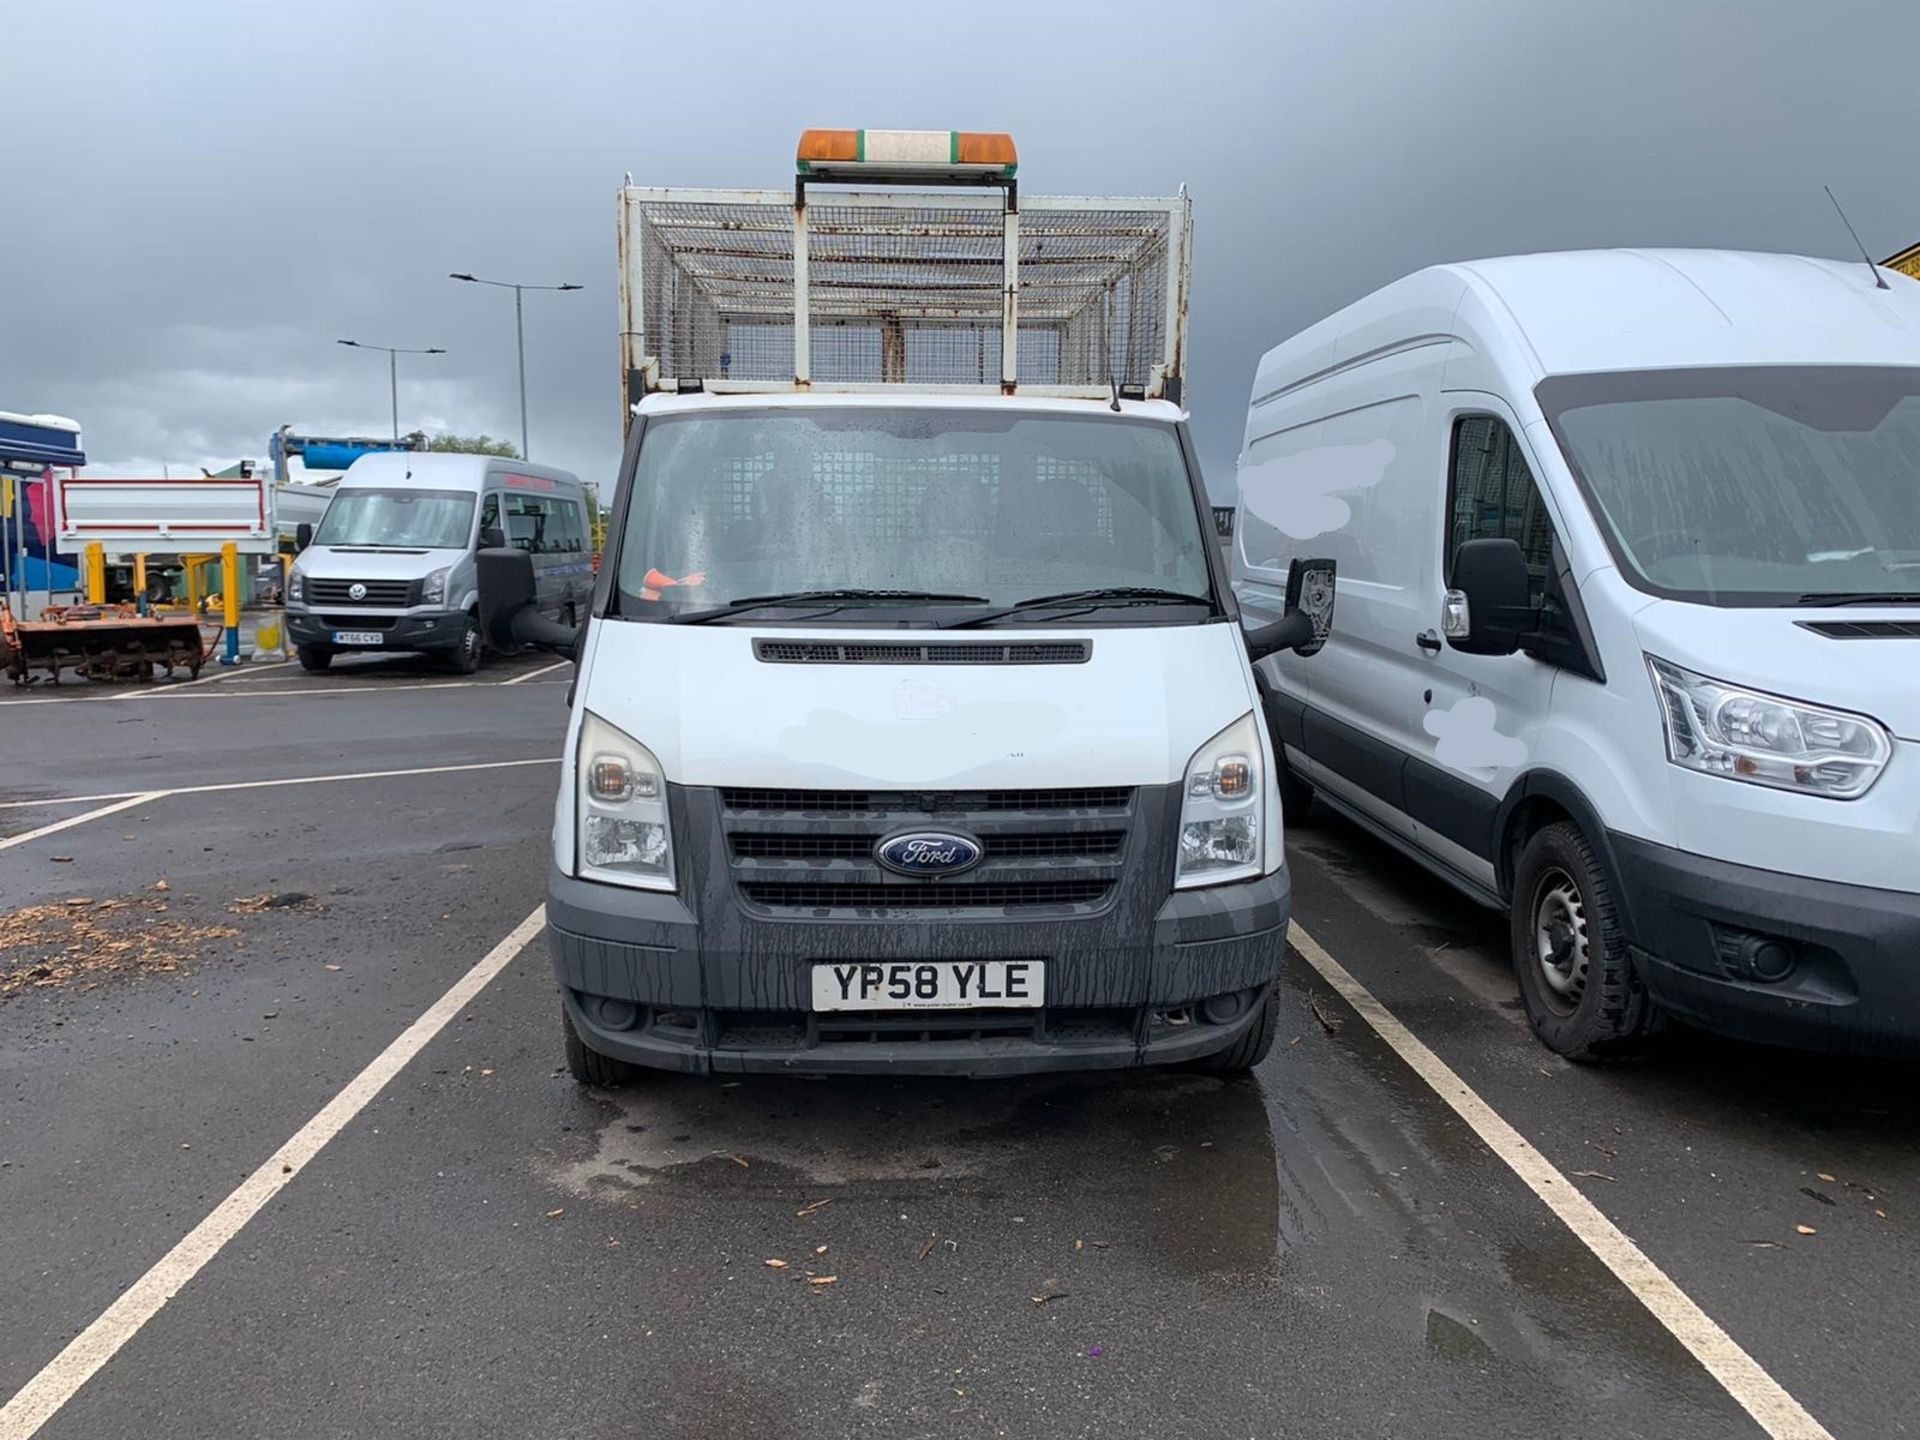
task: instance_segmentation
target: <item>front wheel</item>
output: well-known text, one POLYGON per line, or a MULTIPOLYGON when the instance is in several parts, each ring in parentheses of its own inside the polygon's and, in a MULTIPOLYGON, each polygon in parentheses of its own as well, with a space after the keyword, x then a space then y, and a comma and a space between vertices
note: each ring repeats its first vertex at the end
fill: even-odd
POLYGON ((1562 821, 1542 828, 1526 842, 1515 873, 1510 917, 1512 953, 1523 1007, 1536 1036, 1554 1051, 1580 1062, 1620 1057, 1634 1050, 1654 1026, 1657 1010, 1634 968, 1620 926, 1613 883, 1603 858, 1576 825, 1562 821))
POLYGON ((480 668, 483 649, 483 638, 478 621, 473 615, 467 615, 458 645, 448 656, 448 661, 454 672, 462 674, 473 674, 480 668))
POLYGON ((1278 1008, 1276 994, 1271 986, 1261 1001, 1258 1015, 1248 1029, 1229 1047, 1191 1062, 1190 1068, 1196 1071, 1230 1077, 1246 1074, 1259 1065, 1271 1050, 1278 1027, 1278 1008))
POLYGON ((615 1088, 638 1081, 643 1075, 642 1068, 604 1055, 587 1047, 581 1039, 563 1005, 562 1012, 565 1057, 568 1070, 577 1083, 602 1088, 615 1088))
MULTIPOLYGON (((319 672, 328 669, 334 657, 334 652, 317 646, 303 645, 297 647, 296 652, 299 663, 306 672, 319 672)), ((193 669, 197 672, 198 666, 194 665, 193 669)))

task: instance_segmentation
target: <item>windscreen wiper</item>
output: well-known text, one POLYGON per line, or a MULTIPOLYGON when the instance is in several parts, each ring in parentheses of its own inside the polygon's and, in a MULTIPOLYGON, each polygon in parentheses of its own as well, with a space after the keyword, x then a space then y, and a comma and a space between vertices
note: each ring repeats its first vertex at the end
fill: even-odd
POLYGON ((1920 604, 1920 592, 1881 592, 1835 591, 1831 592, 1811 592, 1801 595, 1791 603, 1798 606, 1908 605, 1920 604))
MULTIPOLYGON (((1083 614, 1093 609, 1115 606, 1176 603, 1211 605, 1210 597, 1169 589, 1133 586, 1112 586, 1034 596, 994 610, 948 622, 940 628, 965 628, 982 625, 1008 616, 1057 607, 1079 607, 1070 614, 1083 614)), ((1045 618, 1056 619, 1064 617, 1057 614, 1045 618)))
POLYGON ((987 596, 902 589, 855 589, 843 588, 799 591, 736 598, 723 605, 665 617, 665 623, 693 624, 709 622, 752 610, 780 606, 830 605, 836 609, 859 604, 988 604, 987 596))

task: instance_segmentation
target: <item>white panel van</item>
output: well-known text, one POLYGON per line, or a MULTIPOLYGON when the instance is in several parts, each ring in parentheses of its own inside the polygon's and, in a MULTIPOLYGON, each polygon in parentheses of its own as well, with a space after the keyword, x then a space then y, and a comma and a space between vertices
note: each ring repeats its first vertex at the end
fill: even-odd
POLYGON ((1440 266, 1391 284, 1265 354, 1252 390, 1240 467, 1232 584, 1249 623, 1278 615, 1289 561, 1309 553, 1337 561, 1340 624, 1311 666, 1281 652, 1261 662, 1285 805, 1294 814, 1316 797, 1483 903, 1508 910, 1518 988, 1539 1039, 1576 1060, 1620 1053, 1670 1012, 1709 1028, 1775 1042, 1905 1052, 1920 1040, 1920 283, 1864 264, 1726 251, 1622 251, 1533 255, 1440 266))

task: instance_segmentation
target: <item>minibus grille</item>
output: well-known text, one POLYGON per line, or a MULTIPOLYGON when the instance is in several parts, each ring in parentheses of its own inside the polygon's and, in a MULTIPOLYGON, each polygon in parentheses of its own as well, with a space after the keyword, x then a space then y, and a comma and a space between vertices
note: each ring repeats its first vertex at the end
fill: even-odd
POLYGON ((1108 903, 1125 870, 1136 807, 1131 787, 933 792, 723 789, 719 792, 728 863, 738 895, 750 907, 775 912, 947 912, 962 910, 1014 911, 1041 908, 1088 912, 1108 903), (916 830, 950 831, 978 842, 982 857, 971 869, 944 876, 900 875, 881 866, 876 852, 889 837, 916 830))
POLYGON ((363 605, 373 607, 407 607, 418 603, 422 580, 362 580, 309 577, 305 581, 307 602, 311 605, 333 607, 363 605), (364 587, 364 593, 356 598, 351 592, 355 586, 364 587))

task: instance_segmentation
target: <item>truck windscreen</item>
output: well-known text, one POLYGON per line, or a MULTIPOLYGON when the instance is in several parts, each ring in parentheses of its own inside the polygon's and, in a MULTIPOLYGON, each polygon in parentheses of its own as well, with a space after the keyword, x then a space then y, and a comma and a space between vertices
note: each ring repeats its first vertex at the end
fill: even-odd
POLYGON ((1137 586, 1205 597, 1209 592, 1205 541, 1178 433, 1168 424, 1111 418, 958 409, 851 407, 722 412, 651 419, 644 435, 620 549, 620 588, 631 616, 705 608, 744 597, 828 590, 939 592, 999 606, 1058 592, 1137 586))
POLYGON ((313 539, 315 544, 327 546, 367 546, 397 548, 463 548, 469 541, 474 510, 474 496, 468 492, 415 489, 380 489, 368 487, 339 490, 334 496, 313 539))

